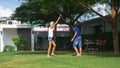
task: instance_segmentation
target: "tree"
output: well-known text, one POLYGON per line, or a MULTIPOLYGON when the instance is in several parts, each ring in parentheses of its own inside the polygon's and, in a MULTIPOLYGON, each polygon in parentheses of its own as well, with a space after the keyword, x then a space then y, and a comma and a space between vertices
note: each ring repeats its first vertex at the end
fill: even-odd
MULTIPOLYGON (((98 2, 105 3, 109 4, 111 6, 111 12, 110 13, 105 9, 105 10, 109 14, 109 17, 106 17, 102 15, 99 12, 96 11, 89 4, 83 3, 82 1, 77 2, 83 7, 94 12, 95 13, 100 16, 107 23, 108 23, 111 27, 112 28, 112 35, 113 35, 113 46, 114 46, 114 53, 118 53, 119 52, 119 40, 118 40, 118 32, 117 32, 117 19, 118 19, 118 14, 120 13, 120 1, 119 0, 102 0, 98 2)), ((85 0, 86 2, 87 0, 85 0)), ((94 0, 93 1, 94 1, 94 0)), ((96 0, 95 0, 96 1, 96 0)))
MULTIPOLYGON (((113 41, 114 48, 114 52, 117 53, 119 52, 119 43, 118 39, 117 26, 117 17, 119 16, 117 16, 120 12, 120 1, 118 0, 88 0, 90 1, 86 0, 27 0, 28 3, 25 4, 29 4, 30 2, 28 1, 30 1, 34 2, 32 3, 37 2, 36 5, 40 5, 41 9, 40 7, 39 10, 37 9, 38 12, 45 13, 48 17, 50 20, 52 16, 53 20, 55 20, 58 16, 60 6, 61 7, 63 7, 63 13, 62 11, 63 19, 64 19, 68 17, 69 19, 70 17, 71 22, 69 22, 73 24, 73 22, 77 20, 81 15, 82 14, 87 10, 84 9, 85 8, 88 10, 90 10, 97 14, 98 15, 110 25, 112 29, 113 41), (98 2, 111 4, 110 5, 111 7, 111 12, 110 14, 107 10, 105 11, 109 14, 109 18, 102 15, 98 12, 94 10, 91 6, 96 3, 98 2), (76 14, 80 14, 75 18, 74 18, 76 14), (82 7, 80 7, 81 5, 82 7), (84 8, 82 8, 83 6, 84 8)), ((29 5, 30 8, 32 5, 29 5)))
MULTIPOLYGON (((26 18, 31 20, 31 18, 29 18, 32 12, 35 12, 36 14, 41 13, 41 14, 39 15, 44 14, 49 17, 48 18, 49 20, 53 19, 51 20, 56 20, 58 16, 58 14, 59 14, 61 13, 64 19, 69 18, 70 18, 71 22, 71 23, 77 20, 77 19, 87 10, 82 8, 84 7, 80 7, 80 5, 75 3, 80 0, 74 0, 76 1, 72 0, 26 0, 26 2, 21 5, 21 6, 16 9, 16 14, 15 12, 16 17, 17 15, 21 15, 19 16, 18 17, 22 16, 21 17, 26 19, 26 18), (78 14, 80 14, 76 17, 75 17, 77 13, 78 14), (62 11, 59 9, 62 8, 62 11), (38 13, 36 13, 37 11, 38 13)), ((88 2, 86 3, 92 4, 95 3, 91 1, 90 3, 88 2)))
POLYGON ((70 19, 70 23, 73 24, 73 22, 77 20, 86 10, 82 8, 84 7, 80 7, 78 3, 77 5, 75 1, 74 3, 72 0, 40 0, 40 3, 42 7, 42 10, 45 10, 42 12, 46 12, 46 14, 48 14, 53 18, 55 19, 56 17, 57 19, 58 14, 60 14, 61 13, 63 18, 62 18, 65 24, 65 19, 68 18, 70 19), (79 15, 76 17, 75 17, 78 13, 79 15), (56 13, 57 15, 55 15, 56 13))
MULTIPOLYGON (((34 0, 34 2, 31 2, 31 0, 27 0, 26 2, 16 9, 16 15, 20 15, 21 16, 17 16, 21 18, 22 16, 22 19, 29 20, 29 19, 31 20, 34 18, 28 18, 31 17, 29 12, 33 12, 31 7, 32 7, 35 5, 39 5, 39 6, 34 6, 37 7, 40 9, 35 9, 35 8, 33 9, 37 11, 34 11, 35 13, 38 12, 42 14, 46 15, 46 19, 44 19, 49 21, 51 20, 55 21, 60 13, 61 15, 62 13, 62 22, 60 23, 65 23, 66 21, 66 19, 70 19, 70 22, 65 24, 71 25, 72 24, 73 26, 74 21, 75 21, 85 12, 85 8, 84 10, 83 8, 79 6, 80 5, 75 3, 77 2, 72 2, 72 0, 34 0), (75 15, 77 14, 79 14, 76 18, 75 15), (59 9, 63 8, 62 9, 62 10, 59 9), (23 7, 25 8, 22 8, 23 7)), ((37 17, 36 19, 38 19, 37 17)))
POLYGON ((20 5, 20 7, 16 8, 15 12, 14 13, 11 18, 15 19, 16 18, 20 19, 23 23, 24 22, 31 21, 29 22, 36 21, 42 19, 42 20, 46 18, 46 16, 43 12, 42 14, 41 12, 40 8, 41 10, 41 5, 37 3, 39 2, 37 1, 29 0, 25 2, 20 5))

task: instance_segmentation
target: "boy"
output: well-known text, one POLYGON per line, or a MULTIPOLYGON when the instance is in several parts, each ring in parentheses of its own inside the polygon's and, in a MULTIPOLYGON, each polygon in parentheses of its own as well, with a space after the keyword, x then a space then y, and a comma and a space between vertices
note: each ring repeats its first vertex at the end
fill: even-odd
POLYGON ((75 22, 75 26, 73 27, 74 34, 71 40, 73 42, 73 47, 76 53, 76 55, 77 57, 82 55, 82 45, 81 45, 81 29, 78 26, 81 26, 81 25, 79 25, 81 23, 75 22), (77 44, 79 49, 79 50, 77 49, 77 44), (74 41, 74 42, 73 41, 74 41))

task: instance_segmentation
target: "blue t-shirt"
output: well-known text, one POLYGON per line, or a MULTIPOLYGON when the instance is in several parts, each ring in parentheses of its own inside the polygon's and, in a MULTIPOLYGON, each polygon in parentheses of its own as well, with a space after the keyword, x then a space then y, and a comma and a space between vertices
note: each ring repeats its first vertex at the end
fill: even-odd
POLYGON ((81 29, 76 26, 73 28, 74 32, 77 32, 76 38, 81 36, 81 29))

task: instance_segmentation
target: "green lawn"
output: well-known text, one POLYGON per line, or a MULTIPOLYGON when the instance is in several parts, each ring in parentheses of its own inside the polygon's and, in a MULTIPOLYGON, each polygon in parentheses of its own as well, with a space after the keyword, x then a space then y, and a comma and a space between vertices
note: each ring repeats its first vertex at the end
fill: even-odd
POLYGON ((73 56, 73 52, 68 52, 64 51, 62 52, 56 51, 57 56, 55 57, 46 57, 46 53, 48 52, 42 51, 36 51, 38 52, 34 51, 36 52, 6 52, 0 53, 0 68, 120 68, 120 54, 106 53, 93 53, 95 54, 88 53, 84 53, 83 56, 79 57, 77 57, 73 56))

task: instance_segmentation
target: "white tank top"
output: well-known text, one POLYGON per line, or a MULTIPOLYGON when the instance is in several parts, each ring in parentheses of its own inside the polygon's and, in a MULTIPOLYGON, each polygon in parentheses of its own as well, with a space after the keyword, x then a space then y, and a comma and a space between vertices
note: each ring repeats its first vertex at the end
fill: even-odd
POLYGON ((50 28, 49 26, 48 31, 48 37, 53 37, 53 32, 54 28, 50 28))

